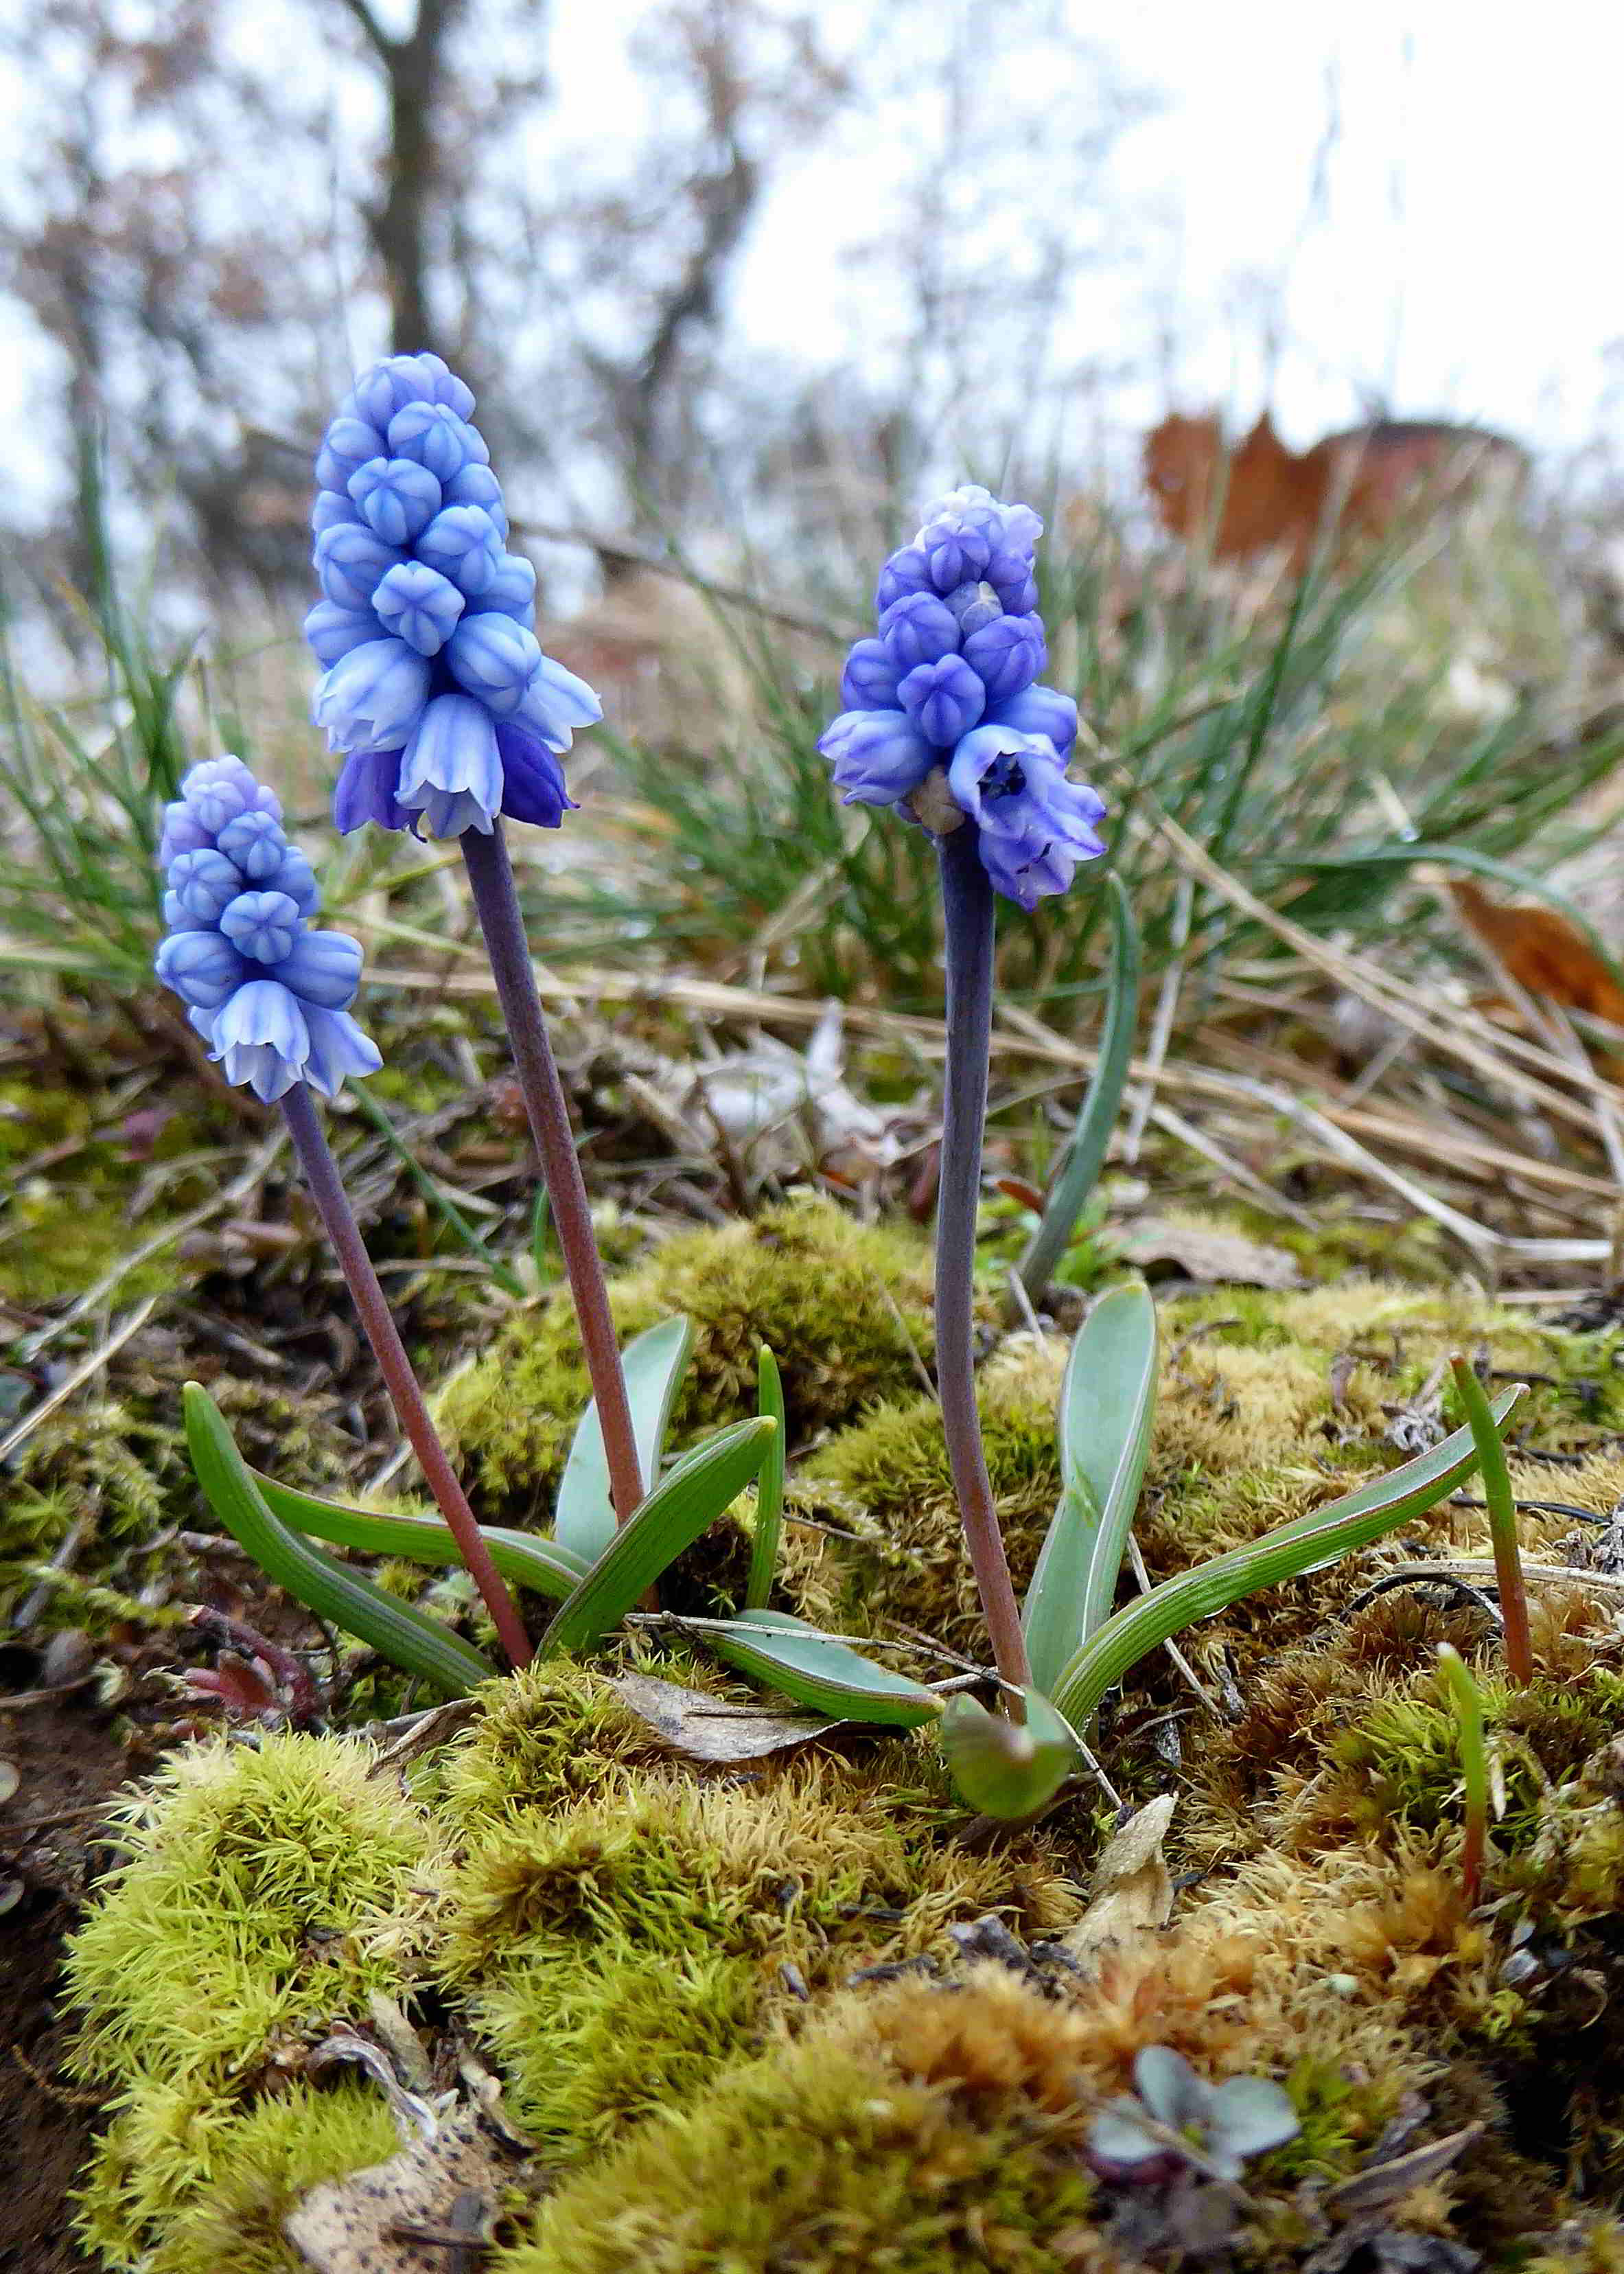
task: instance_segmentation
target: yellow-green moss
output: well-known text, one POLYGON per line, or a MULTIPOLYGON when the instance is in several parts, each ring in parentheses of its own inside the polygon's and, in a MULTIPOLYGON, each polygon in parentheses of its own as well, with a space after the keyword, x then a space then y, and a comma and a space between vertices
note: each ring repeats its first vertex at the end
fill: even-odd
POLYGON ((87 1594, 105 1580, 122 1579, 129 1587, 154 1575, 141 1540, 169 1527, 170 1495, 183 1481, 179 1432, 122 1399, 100 1397, 49 1418, 28 1438, 0 1495, 0 1617, 39 1585, 47 1590, 41 1625, 71 1623, 104 1629, 87 1594), (52 1570, 49 1561, 81 1517, 91 1521, 72 1570, 52 1570))
POLYGON ((341 2077, 321 2087, 297 2081, 241 2110, 202 2095, 147 2090, 136 2109, 114 2120, 100 2146, 86 2197, 84 2239, 116 2265, 129 2265, 147 2219, 162 2218, 162 2239, 139 2261, 145 2274, 294 2274, 306 2263, 284 2237, 282 2223, 308 2188, 388 2158, 401 2144, 387 2102, 372 2082, 341 2077), (188 2200, 169 2218, 169 2194, 154 2191, 150 2178, 178 2154, 189 2156, 197 2177, 188 2200))
MULTIPOLYGON (((887 1404, 838 1436, 795 1472, 795 1508, 840 1535, 792 1529, 785 1562, 786 1587, 809 1614, 836 1631, 864 1631, 893 1622, 911 1624, 959 1648, 984 1648, 984 1624, 962 1541, 937 1402, 921 1396, 887 1404)), ((1021 1340, 982 1374, 978 1394, 988 1469, 1016 1585, 1024 1588, 1058 1498, 1061 1480, 1054 1420, 1063 1346, 1021 1340)))
POLYGON ((426 1819, 384 1781, 369 1776, 370 1752, 347 1741, 268 1735, 258 1747, 214 1743, 175 1754, 127 1814, 127 1859, 103 1880, 95 1908, 71 1939, 67 1979, 84 2021, 73 2057, 74 2072, 109 2090, 119 2120, 85 2193, 84 2225, 115 2265, 152 2240, 154 2225, 188 2206, 214 2174, 222 2132, 264 2063, 312 2027, 364 2009, 369 1992, 411 1993, 442 1864, 426 1819))
POLYGON ((665 1757, 647 1723, 624 1706, 599 1671, 575 1661, 554 1658, 537 1660, 521 1673, 488 1685, 480 1694, 483 1711, 468 1732, 441 1754, 432 1768, 434 1793, 444 1818, 463 1841, 513 1826, 531 1811, 549 1812, 622 1781, 629 1764, 658 1764, 665 1757))
MULTIPOLYGON (((916 1380, 914 1349, 929 1359, 932 1344, 923 1246, 911 1234, 861 1225, 831 1203, 800 1201, 770 1211, 756 1221, 679 1236, 610 1287, 612 1306, 622 1341, 673 1313, 688 1315, 695 1329, 694 1359, 673 1420, 678 1435, 753 1411, 758 1349, 763 1341, 775 1351, 783 1374, 790 1431, 798 1438, 898 1393, 916 1380)), ((488 1357, 448 1387, 440 1403, 440 1423, 486 1520, 528 1521, 543 1512, 588 1392, 573 1312, 562 1296, 508 1324, 488 1357)))
POLYGON ((914 1955, 941 1943, 947 1921, 992 1907, 1013 1908, 1051 1927, 1070 1915, 1075 1901, 1038 1857, 1026 1856, 1023 1871, 907 1834, 906 1803, 888 1811, 872 1780, 838 1762, 809 1760, 769 1771, 754 1786, 627 1778, 568 1806, 528 1809, 476 1842, 454 1876, 440 1967, 500 2057, 513 2112, 554 2157, 569 2160, 696 2086, 747 2048, 771 2013, 793 2007, 795 1996, 778 1969, 789 1964, 815 1992, 866 1962, 914 1955))
POLYGON ((1075 2128, 1010 2090, 970 2091, 908 2074, 895 2049, 861 2042, 861 2029, 773 2052, 686 2105, 677 2101, 541 2208, 530 2235, 494 2260, 492 2274, 762 2274, 793 2267, 801 2274, 935 2274, 973 2265, 996 2274, 1056 2274, 1088 2263, 1086 2221, 1094 2191, 1076 2156, 1075 2128))
MULTIPOLYGON (((177 1117, 159 1131, 150 1155, 132 1156, 117 1127, 100 1128, 103 1103, 89 1091, 42 1088, 26 1081, 0 1081, 0 1291, 24 1305, 41 1305, 83 1291, 128 1254, 136 1238, 128 1212, 130 1201, 154 1163, 177 1159, 209 1141, 210 1114, 177 1117)), ((161 1252, 121 1279, 120 1293, 126 1301, 175 1284, 178 1268, 173 1252, 161 1252)), ((203 1195, 204 1184, 187 1171, 179 1186, 165 1186, 160 1203, 146 1209, 139 1237, 150 1236, 170 1205, 187 1206, 203 1195)))

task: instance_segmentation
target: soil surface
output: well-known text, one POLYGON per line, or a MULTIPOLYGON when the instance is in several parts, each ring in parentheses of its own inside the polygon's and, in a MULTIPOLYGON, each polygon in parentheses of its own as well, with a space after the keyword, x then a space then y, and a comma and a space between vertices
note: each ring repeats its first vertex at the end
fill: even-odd
POLYGON ((0 2269, 17 2274, 79 2274, 89 2263, 71 2239, 69 2196, 94 2142, 97 2104, 58 2072, 71 2030, 59 1995, 64 1939, 74 1924, 86 1878, 109 1860, 101 1835, 108 1803, 136 1767, 118 1736, 114 1717, 74 1691, 26 1704, 26 1690, 0 1709, 0 1751, 20 1774, 17 1792, 0 1815, 0 1882, 22 1890, 0 1923, 0 2137, 5 2143, 9 2182, 0 2221, 0 2269))

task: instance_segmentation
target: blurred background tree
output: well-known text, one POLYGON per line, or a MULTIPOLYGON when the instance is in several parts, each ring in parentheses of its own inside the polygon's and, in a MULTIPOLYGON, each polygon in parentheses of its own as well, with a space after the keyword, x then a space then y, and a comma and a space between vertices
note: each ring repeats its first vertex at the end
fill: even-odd
POLYGON ((974 11, 915 0, 808 10, 771 0, 659 0, 607 12, 584 90, 572 94, 555 72, 547 0, 46 0, 6 44, 24 160, 0 189, 0 278, 36 381, 27 467, 9 509, 39 592, 88 589, 103 476, 115 538, 138 543, 162 516, 177 566, 275 594, 304 575, 306 450, 352 368, 380 350, 432 346, 469 373, 505 462, 530 467, 517 500, 542 518, 651 536, 752 517, 770 534, 804 514, 814 531, 851 513, 853 481, 881 493, 921 477, 929 448, 998 454, 1056 373, 1044 362, 1066 290, 1103 241, 1101 167, 1143 101, 1052 0, 1010 0, 1019 37, 989 57, 974 11), (810 154, 850 191, 852 303, 874 313, 860 372, 809 334, 769 350, 734 333, 731 288, 766 205, 781 185, 803 195, 810 154))

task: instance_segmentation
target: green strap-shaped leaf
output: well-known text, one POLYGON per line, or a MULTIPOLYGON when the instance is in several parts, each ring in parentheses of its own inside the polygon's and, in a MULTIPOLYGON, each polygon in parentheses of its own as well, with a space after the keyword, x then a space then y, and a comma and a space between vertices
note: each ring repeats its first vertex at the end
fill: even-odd
POLYGON ((496 1668, 479 1652, 432 1619, 390 1597, 370 1581, 342 1566, 290 1530, 274 1514, 248 1469, 216 1404, 199 1384, 187 1383, 183 1396, 188 1449, 194 1472, 214 1514, 267 1576, 319 1616, 346 1630, 404 1669, 455 1697, 496 1676, 496 1668))
POLYGON ((758 1413, 775 1420, 776 1433, 763 1455, 759 1473, 751 1556, 744 1599, 747 1610, 756 1610, 767 1603, 776 1570, 781 1534, 786 1466, 786 1411, 780 1373, 774 1354, 763 1344, 758 1353, 758 1413))
POLYGON ((1049 1700, 1034 1689, 1024 1690, 1025 1721, 1018 1725, 965 1695, 952 1700, 944 1719, 941 1743, 951 1777, 962 1799, 984 1815, 1004 1820, 1019 1820, 1046 1805, 1079 1761, 1076 1734, 1049 1700))
POLYGON ((1064 1253, 1097 1180, 1118 1114, 1131 1061, 1138 1017, 1140 965, 1139 940, 1129 896, 1121 878, 1112 870, 1104 880, 1112 928, 1112 950, 1100 1053, 1071 1139, 1039 1224, 1018 1267, 1020 1282, 1032 1301, 1039 1300, 1064 1253))
MULTIPOLYGON (((367 1510, 323 1499, 282 1485, 261 1472, 248 1472, 274 1515, 297 1532, 375 1555, 397 1556, 430 1564, 460 1564, 462 1560, 449 1527, 437 1516, 367 1510)), ((481 1533, 502 1577, 560 1601, 567 1597, 590 1568, 586 1561, 551 1541, 503 1527, 481 1526, 481 1533)))
MULTIPOLYGON (((1074 1728, 1086 1729, 1108 1690, 1140 1659, 1189 1625, 1219 1612, 1243 1597, 1338 1559, 1345 1554, 1367 1545, 1449 1495, 1477 1465, 1470 1431, 1462 1428, 1428 1452, 1352 1493, 1251 1543, 1169 1579, 1113 1615, 1075 1653, 1052 1689, 1053 1701, 1074 1728)), ((1501 1426, 1522 1392, 1518 1384, 1500 1395, 1492 1407, 1496 1426, 1501 1426)))
POLYGON ((1097 1303, 1073 1343, 1061 1392, 1058 1428, 1064 1489, 1028 1589, 1022 1619, 1034 1684, 1047 1692, 1075 1651, 1109 1616, 1148 1455, 1157 1382, 1157 1326, 1154 1303, 1143 1282, 1134 1282, 1108 1291, 1097 1303))
POLYGON ((684 1456, 646 1498, 630 1521, 620 1528, 555 1615, 540 1645, 540 1655, 590 1650, 617 1624, 666 1568, 714 1521, 756 1475, 777 1425, 769 1418, 756 1418, 724 1429, 684 1456))
MULTIPOLYGON (((673 1316, 632 1339, 621 1357, 641 1473, 646 1486, 658 1477, 671 1409, 691 1351, 692 1328, 685 1318, 673 1316)), ((554 1541, 589 1564, 602 1554, 617 1530, 600 1422, 595 1400, 588 1404, 578 1424, 558 1490, 553 1528, 554 1541)))
POLYGON ((940 1717, 943 1702, 924 1685, 868 1660, 847 1645, 786 1614, 756 1608, 738 1620, 703 1620, 691 1623, 721 1659, 798 1703, 846 1720, 900 1728, 914 1727, 940 1717))

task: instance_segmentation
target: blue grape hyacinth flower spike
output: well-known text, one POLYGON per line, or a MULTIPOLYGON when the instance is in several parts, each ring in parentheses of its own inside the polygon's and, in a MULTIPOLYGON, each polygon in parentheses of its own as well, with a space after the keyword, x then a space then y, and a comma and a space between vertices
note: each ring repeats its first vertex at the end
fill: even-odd
POLYGON ((1070 886, 1077 865, 1104 851, 1095 828, 1105 809, 1094 790, 1068 780, 1065 768, 1078 734, 1078 713, 1072 698, 1038 682, 1049 659, 1034 575, 1034 547, 1043 524, 1029 507, 1003 503, 973 484, 955 490, 932 508, 914 539, 887 561, 876 588, 877 636, 855 644, 841 680, 844 708, 819 741, 846 801, 894 807, 940 836, 972 825, 981 863, 996 892, 1026 907, 1070 886))
POLYGON ((358 988, 363 955, 358 943, 346 934, 312 928, 320 897, 309 862, 286 839, 278 801, 235 756, 194 765, 183 780, 180 797, 166 808, 159 854, 165 875, 164 915, 169 929, 155 957, 156 975, 185 1004, 191 1021, 229 1082, 251 1088, 266 1103, 275 1101, 301 1083, 331 1098, 347 1077, 370 1074, 381 1065, 380 1053, 350 1013, 358 988))
POLYGON ((437 356, 392 356, 360 375, 328 429, 317 459, 313 561, 323 596, 305 618, 305 637, 323 668, 312 714, 343 761, 334 794, 335 824, 343 832, 367 824, 445 839, 493 832, 498 817, 555 828, 571 805, 560 762, 575 730, 598 722, 603 709, 590 687, 542 652, 534 632, 535 575, 528 561, 508 551, 508 516, 484 438, 472 422, 474 395, 437 356))

